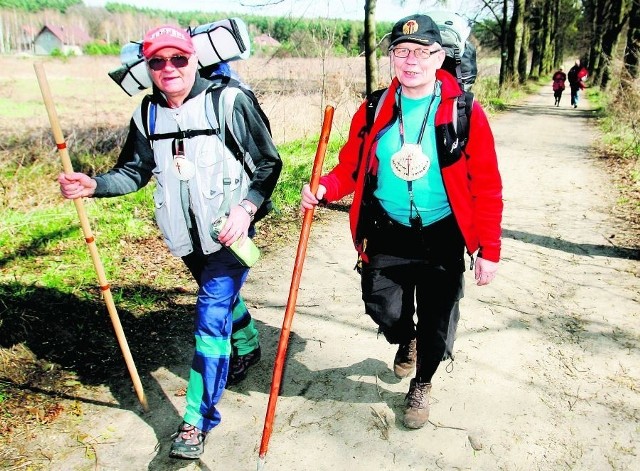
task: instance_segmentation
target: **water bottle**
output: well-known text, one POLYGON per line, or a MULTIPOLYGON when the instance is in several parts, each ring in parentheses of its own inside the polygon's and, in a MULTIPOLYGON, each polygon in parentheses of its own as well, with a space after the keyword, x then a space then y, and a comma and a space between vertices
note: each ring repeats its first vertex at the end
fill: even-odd
MULTIPOLYGON (((247 237, 242 243, 238 238, 231 246, 222 246, 231 251, 236 258, 244 265, 249 267, 253 266, 260 256, 260 251, 251 238, 247 237)), ((215 241, 218 241, 218 237, 226 222, 227 218, 226 217, 222 217, 214 221, 209 232, 215 241)))

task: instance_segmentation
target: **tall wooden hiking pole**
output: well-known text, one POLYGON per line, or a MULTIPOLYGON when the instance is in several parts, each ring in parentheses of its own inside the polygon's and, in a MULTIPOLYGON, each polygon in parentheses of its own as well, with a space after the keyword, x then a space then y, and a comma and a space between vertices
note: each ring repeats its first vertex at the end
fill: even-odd
MULTIPOLYGON (((134 388, 145 412, 149 410, 147 402, 140 379, 128 346, 105 274, 104 270, 87 217, 82 198, 73 199, 79 217, 85 239, 89 249, 97 275, 101 291, 109 313, 117 339, 133 382, 134 388)), ((34 67, 50 122, 53 134, 65 173, 72 173, 73 169, 64 138, 59 122, 44 69, 41 63, 34 63, 34 67)))
MULTIPOLYGON (((297 251, 289 294, 275 360, 269 399, 259 454, 258 471, 263 468, 273 424, 277 399, 279 392, 290 334, 290 330, 296 304, 297 295, 312 221, 315 209, 306 209, 304 216, 297 251)), ((310 183, 311 191, 315 194, 317 190, 332 124, 334 110, 333 106, 327 106, 325 110, 321 133, 313 165, 310 183)))

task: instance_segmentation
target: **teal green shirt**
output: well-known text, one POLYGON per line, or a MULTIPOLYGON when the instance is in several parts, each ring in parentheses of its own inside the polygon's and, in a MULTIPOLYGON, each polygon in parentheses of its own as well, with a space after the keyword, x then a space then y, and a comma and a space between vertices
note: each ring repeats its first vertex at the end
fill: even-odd
MULTIPOLYGON (((434 123, 436 111, 441 99, 439 93, 435 94, 421 143, 424 154, 429 157, 431 162, 428 172, 422 177, 412 181, 414 202, 422 220, 423 225, 429 225, 451 214, 451 210, 442 180, 437 154, 434 123)), ((398 119, 381 138, 377 147, 377 156, 379 161, 378 180, 378 187, 374 194, 380 201, 382 206, 393 219, 405 225, 410 225, 409 219, 416 216, 415 207, 411 213, 408 182, 396 176, 391 167, 391 158, 401 147, 399 124, 398 119)), ((410 98, 400 95, 405 134, 404 139, 406 144, 418 144, 418 139, 423 120, 433 96, 431 95, 417 99, 410 98)))

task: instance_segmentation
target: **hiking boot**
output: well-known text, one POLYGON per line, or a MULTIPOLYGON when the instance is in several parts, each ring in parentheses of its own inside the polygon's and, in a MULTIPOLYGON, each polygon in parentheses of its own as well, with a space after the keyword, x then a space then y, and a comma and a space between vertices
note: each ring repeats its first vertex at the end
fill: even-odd
POLYGON ((198 459, 202 454, 204 450, 204 442, 206 437, 206 433, 196 427, 186 423, 187 422, 182 422, 176 434, 174 434, 169 456, 174 458, 191 459, 198 459))
POLYGON ((229 371, 227 379, 227 385, 233 385, 239 383, 247 377, 248 368, 256 364, 261 359, 261 349, 259 345, 256 349, 244 355, 232 355, 230 362, 229 371))
POLYGON ((405 405, 406 403, 404 418, 403 422, 406 427, 412 429, 418 429, 422 427, 427 423, 429 416, 429 396, 432 385, 431 383, 420 383, 412 378, 409 390, 405 398, 405 405))
POLYGON ((417 354, 416 345, 416 339, 412 339, 409 343, 401 343, 399 346, 395 356, 393 368, 395 376, 400 379, 408 377, 413 371, 415 367, 417 354))

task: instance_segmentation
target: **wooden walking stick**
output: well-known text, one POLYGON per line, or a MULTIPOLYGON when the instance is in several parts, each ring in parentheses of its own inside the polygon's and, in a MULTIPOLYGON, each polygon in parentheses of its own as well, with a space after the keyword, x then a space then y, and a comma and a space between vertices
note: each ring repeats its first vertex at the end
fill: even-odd
MULTIPOLYGON (((146 397, 123 331, 99 254, 96 246, 95 241, 83 203, 82 197, 73 200, 79 217, 86 243, 90 252, 97 275, 100 288, 110 316, 117 339, 133 382, 134 388, 145 412, 149 410, 146 397)), ((50 122, 53 134, 65 173, 73 173, 73 169, 64 137, 59 122, 44 69, 41 63, 34 63, 34 67, 50 122)))
MULTIPOLYGON (((291 326, 294 313, 299 285, 312 221, 315 209, 306 209, 303 220, 294 266, 293 274, 281 332, 277 349, 268 404, 259 454, 258 467, 259 471, 263 468, 273 424, 277 399, 279 392, 289 339, 291 326)), ((327 106, 325 110, 321 133, 313 165, 310 183, 310 190, 315 194, 318 186, 330 133, 334 111, 333 106, 327 106)))

